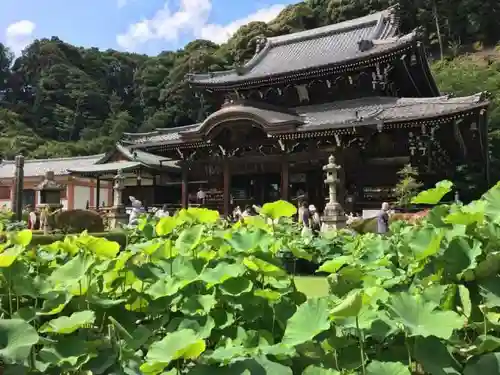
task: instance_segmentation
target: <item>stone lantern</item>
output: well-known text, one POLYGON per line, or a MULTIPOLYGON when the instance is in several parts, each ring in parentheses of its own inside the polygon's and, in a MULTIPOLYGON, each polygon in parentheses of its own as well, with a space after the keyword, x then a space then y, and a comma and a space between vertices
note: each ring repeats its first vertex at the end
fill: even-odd
POLYGON ((328 164, 323 167, 323 169, 326 173, 325 183, 328 187, 329 191, 329 199, 325 206, 322 219, 323 223, 322 231, 329 231, 344 228, 346 225, 347 218, 341 205, 337 200, 338 171, 341 167, 335 163, 335 158, 332 154, 328 160, 328 164))
POLYGON ((39 192, 39 202, 38 206, 41 210, 40 217, 40 226, 44 231, 46 233, 53 229, 54 223, 53 215, 64 207, 61 203, 62 192, 66 189, 65 185, 60 184, 55 181, 54 171, 46 171, 44 180, 40 184, 35 187, 35 190, 39 192))
POLYGON ((120 169, 118 170, 116 176, 114 177, 113 192, 113 206, 110 211, 108 215, 109 228, 114 229, 119 228, 121 224, 127 224, 128 220, 128 215, 126 214, 124 205, 122 203, 122 199, 123 191, 125 188, 125 177, 120 169))

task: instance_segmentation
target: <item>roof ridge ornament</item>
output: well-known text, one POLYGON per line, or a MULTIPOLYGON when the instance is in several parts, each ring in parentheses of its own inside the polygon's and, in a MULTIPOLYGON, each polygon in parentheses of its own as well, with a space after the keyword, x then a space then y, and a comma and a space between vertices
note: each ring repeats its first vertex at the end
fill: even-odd
POLYGON ((266 36, 261 34, 262 35, 257 36, 255 40, 255 54, 257 54, 261 52, 267 43, 267 38, 266 36))
POLYGON ((363 40, 358 41, 358 47, 361 52, 365 52, 373 48, 374 46, 375 45, 373 40, 361 39, 363 40))

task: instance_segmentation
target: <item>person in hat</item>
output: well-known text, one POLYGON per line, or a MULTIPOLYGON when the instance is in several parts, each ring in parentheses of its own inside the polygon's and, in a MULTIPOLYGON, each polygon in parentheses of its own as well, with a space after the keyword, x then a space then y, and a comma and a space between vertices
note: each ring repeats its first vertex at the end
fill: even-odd
POLYGON ((313 233, 314 234, 320 233, 319 232, 321 228, 321 219, 319 214, 315 206, 311 204, 308 208, 309 209, 310 217, 310 227, 313 233))

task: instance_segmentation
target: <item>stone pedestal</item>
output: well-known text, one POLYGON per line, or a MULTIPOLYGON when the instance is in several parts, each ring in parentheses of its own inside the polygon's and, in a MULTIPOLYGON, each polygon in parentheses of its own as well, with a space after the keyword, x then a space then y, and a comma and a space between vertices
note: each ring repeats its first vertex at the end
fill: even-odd
POLYGON ((323 169, 326 173, 325 185, 328 185, 329 191, 329 200, 325 206, 322 219, 322 231, 326 232, 327 231, 342 229, 346 226, 347 218, 341 204, 337 202, 337 191, 336 191, 338 180, 338 171, 341 167, 335 163, 335 159, 333 155, 331 155, 328 160, 328 164, 323 167, 323 169))
POLYGON ((110 230, 120 228, 123 226, 128 224, 128 222, 129 216, 124 212, 115 211, 113 207, 112 212, 108 213, 108 218, 109 228, 110 230))

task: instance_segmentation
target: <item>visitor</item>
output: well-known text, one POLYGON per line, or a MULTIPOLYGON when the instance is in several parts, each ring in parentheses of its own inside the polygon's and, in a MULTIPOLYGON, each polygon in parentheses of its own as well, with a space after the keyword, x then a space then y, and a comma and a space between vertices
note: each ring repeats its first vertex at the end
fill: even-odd
POLYGON ((132 207, 129 218, 129 225, 137 225, 139 217, 143 212, 144 214, 144 209, 142 205, 142 202, 138 200, 134 197, 130 195, 129 199, 131 203, 132 207))
POLYGON ((203 204, 205 203, 206 195, 205 191, 204 191, 202 186, 200 186, 198 191, 197 194, 197 198, 198 204, 203 204))
POLYGON ((37 215, 34 207, 30 206, 28 206, 28 229, 34 230, 36 229, 37 219, 37 215))
POLYGON ((380 234, 386 234, 389 230, 389 205, 387 202, 383 202, 382 205, 381 209, 378 214, 377 217, 377 232, 380 234))
POLYGON ((158 209, 155 213, 155 217, 160 219, 160 218, 164 217, 168 217, 169 215, 168 208, 167 204, 164 204, 161 209, 158 209))
POLYGON ((310 214, 310 227, 313 234, 318 234, 321 228, 321 218, 314 205, 310 205, 308 209, 310 214))
POLYGON ((249 205, 248 204, 245 208, 245 209, 241 215, 242 218, 253 216, 253 211, 251 206, 249 205))
POLYGON ((299 222, 302 226, 302 235, 310 234, 311 232, 311 219, 310 221, 311 216, 307 202, 303 201, 302 203, 300 212, 299 217, 299 222))

